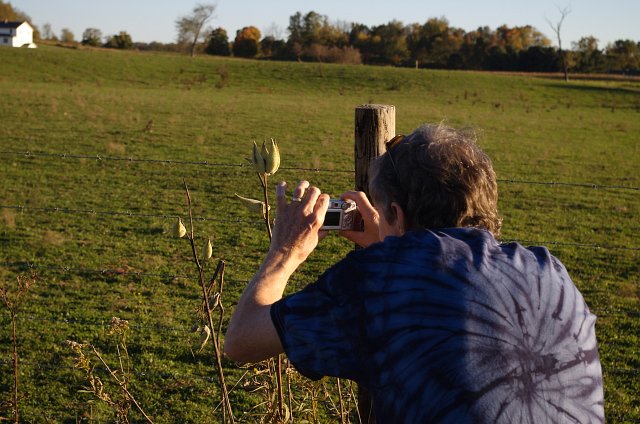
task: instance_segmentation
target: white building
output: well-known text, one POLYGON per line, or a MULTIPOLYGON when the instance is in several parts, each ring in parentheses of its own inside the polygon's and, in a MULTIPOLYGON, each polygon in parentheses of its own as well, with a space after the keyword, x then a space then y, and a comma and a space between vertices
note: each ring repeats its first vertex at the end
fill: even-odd
POLYGON ((23 47, 34 48, 38 47, 33 42, 33 27, 27 22, 14 22, 0 21, 0 46, 15 47, 23 47))

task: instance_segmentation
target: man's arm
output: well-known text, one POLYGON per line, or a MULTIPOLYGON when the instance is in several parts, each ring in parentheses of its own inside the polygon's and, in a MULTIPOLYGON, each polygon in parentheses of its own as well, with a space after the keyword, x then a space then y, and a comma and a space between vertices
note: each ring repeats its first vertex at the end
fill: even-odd
POLYGON ((319 239, 319 234, 329 202, 329 196, 320 193, 319 189, 309 186, 309 182, 301 181, 293 192, 294 199, 304 196, 303 201, 287 203, 285 195, 286 183, 280 183, 276 188, 278 212, 269 251, 259 270, 244 291, 232 316, 225 336, 224 351, 230 359, 240 362, 258 362, 282 352, 283 348, 270 316, 271 305, 280 299, 291 275, 316 247, 319 239))

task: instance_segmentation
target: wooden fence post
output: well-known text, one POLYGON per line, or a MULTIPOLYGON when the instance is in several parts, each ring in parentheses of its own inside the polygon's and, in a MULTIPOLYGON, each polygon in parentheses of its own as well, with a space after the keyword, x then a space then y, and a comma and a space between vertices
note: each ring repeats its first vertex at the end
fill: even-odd
POLYGON ((363 191, 368 194, 369 168, 375 158, 385 153, 384 143, 395 136, 395 107, 391 105, 378 105, 369 104, 356 107, 355 112, 355 178, 356 190, 363 191))
MULTIPOLYGON (((373 161, 379 156, 385 153, 384 143, 395 136, 395 107, 391 105, 378 105, 368 104, 356 107, 355 112, 355 187, 357 191, 362 191, 369 195, 369 169, 373 161)), ((358 386, 358 407, 361 423, 371 424, 375 423, 375 417, 371 397, 367 388, 358 386)))

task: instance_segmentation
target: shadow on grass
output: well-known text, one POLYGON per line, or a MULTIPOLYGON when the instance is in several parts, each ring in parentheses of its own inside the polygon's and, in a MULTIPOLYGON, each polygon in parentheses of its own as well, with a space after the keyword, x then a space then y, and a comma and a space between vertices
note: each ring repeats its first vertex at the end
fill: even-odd
POLYGON ((640 94, 640 84, 636 87, 605 87, 589 85, 579 84, 568 82, 570 83, 553 83, 548 85, 549 87, 568 90, 574 90, 586 92, 599 93, 597 94, 604 93, 616 95, 640 94))

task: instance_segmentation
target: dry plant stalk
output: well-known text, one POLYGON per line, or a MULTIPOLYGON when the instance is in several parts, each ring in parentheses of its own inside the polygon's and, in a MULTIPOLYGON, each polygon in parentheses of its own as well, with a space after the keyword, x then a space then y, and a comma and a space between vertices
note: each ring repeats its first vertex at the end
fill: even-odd
MULTIPOLYGON (((199 259, 194 239, 194 230, 192 208, 192 202, 189 190, 185 180, 183 182, 186 195, 188 208, 190 229, 187 237, 190 243, 194 262, 197 268, 198 275, 202 291, 203 301, 203 309, 210 333, 215 328, 212 309, 217 308, 220 310, 219 320, 216 333, 212 344, 217 367, 219 381, 222 393, 223 413, 223 422, 226 423, 228 419, 231 423, 235 423, 233 412, 230 401, 222 364, 222 351, 220 347, 220 335, 224 312, 220 298, 223 286, 224 261, 220 261, 217 269, 211 281, 213 284, 208 285, 205 278, 204 269, 199 259), (214 288, 216 278, 218 274, 222 277, 219 290, 213 298, 218 301, 212 305, 209 301, 214 288)), ((202 350, 206 343, 206 339, 201 346, 202 350)))
POLYGON ((12 366, 14 385, 14 389, 12 394, 12 398, 9 403, 13 410, 14 422, 15 424, 19 423, 19 360, 17 346, 17 316, 20 305, 25 295, 36 281, 36 276, 34 272, 29 275, 17 275, 15 290, 10 290, 8 286, 3 284, 0 288, 0 299, 4 305, 9 311, 11 317, 13 349, 12 356, 12 366))
POLYGON ((75 354, 74 361, 74 367, 82 370, 89 385, 79 392, 90 393, 110 407, 116 415, 116 422, 129 423, 129 414, 132 403, 144 417, 147 423, 153 424, 152 420, 145 412, 128 388, 131 374, 131 364, 126 343, 126 338, 129 331, 128 321, 113 317, 111 322, 111 326, 108 334, 118 337, 116 348, 118 363, 118 367, 115 371, 108 365, 99 351, 91 344, 83 344, 69 340, 65 341, 75 354), (91 361, 91 355, 98 359, 99 363, 103 366, 119 388, 119 393, 111 394, 106 390, 103 382, 95 373, 95 366, 91 361))

